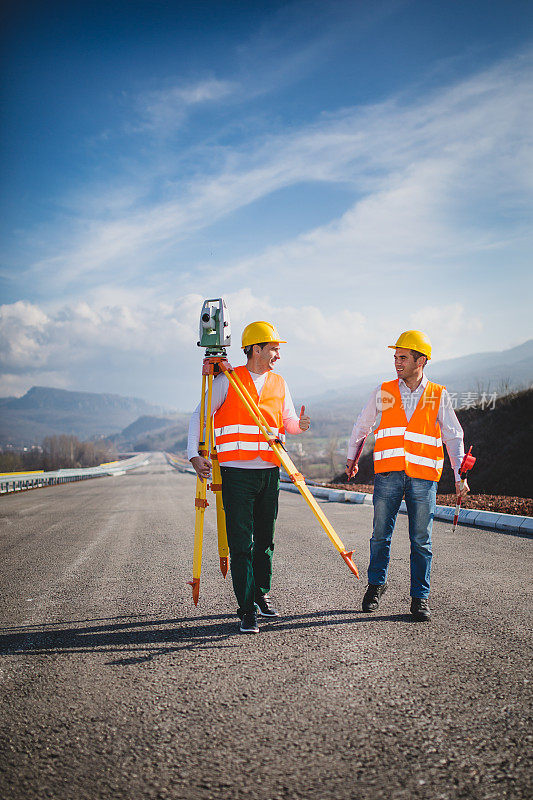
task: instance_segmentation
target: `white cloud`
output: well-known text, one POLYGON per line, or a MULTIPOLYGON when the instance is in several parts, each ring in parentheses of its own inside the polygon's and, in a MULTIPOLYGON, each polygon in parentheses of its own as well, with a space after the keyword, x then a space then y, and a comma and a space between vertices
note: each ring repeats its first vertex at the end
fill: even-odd
POLYGON ((470 314, 460 302, 444 306, 440 305, 423 307, 419 309, 411 315, 410 320, 413 328, 426 331, 434 344, 433 349, 433 360, 451 358, 457 355, 461 340, 469 341, 483 331, 483 323, 479 316, 470 314))
POLYGON ((37 305, 20 302, 0 308, 0 335, 1 347, 0 364, 4 372, 16 374, 26 372, 33 374, 39 371, 68 375, 71 366, 99 358, 105 363, 107 354, 120 358, 120 354, 138 354, 141 358, 176 352, 181 347, 197 340, 197 313, 193 317, 192 308, 201 305, 201 298, 187 296, 172 304, 163 303, 103 306, 91 305, 85 301, 60 307, 47 313, 37 305))
MULTIPOLYGON (((306 128, 262 138, 237 148, 227 148, 223 168, 184 180, 170 181, 163 199, 156 190, 162 167, 158 163, 150 186, 149 171, 143 174, 144 200, 131 191, 132 208, 116 205, 116 214, 104 203, 105 217, 82 220, 72 245, 39 261, 34 268, 43 279, 53 268, 59 290, 81 279, 88 287, 101 282, 104 274, 112 281, 142 280, 146 268, 156 275, 165 268, 169 256, 213 223, 282 188, 310 182, 350 185, 360 197, 340 219, 305 233, 282 246, 251 255, 224 271, 227 277, 266 267, 284 275, 305 269, 308 274, 321 274, 325 267, 339 274, 410 267, 460 257, 527 235, 526 210, 531 199, 531 178, 526 165, 531 162, 531 133, 533 121, 528 101, 531 79, 531 59, 523 57, 502 64, 475 77, 410 104, 393 101, 325 116, 306 128), (508 213, 519 206, 522 214, 508 213), (485 220, 483 210, 490 198, 485 220)), ((211 97, 230 88, 212 82, 174 92, 184 101, 211 97)))
MULTIPOLYGON (((54 376, 54 383, 79 388, 85 374, 103 382, 92 388, 139 394, 168 403, 183 385, 181 407, 192 407, 201 356, 195 346, 201 300, 222 288, 232 314, 234 342, 232 354, 238 364, 240 329, 252 319, 272 319, 289 343, 283 349, 282 370, 296 391, 329 389, 324 383, 351 384, 359 376, 381 371, 391 360, 386 348, 403 329, 416 326, 429 331, 437 359, 484 349, 482 336, 490 329, 483 301, 489 286, 507 280, 501 269, 475 287, 481 302, 471 315, 462 294, 465 267, 496 250, 510 271, 509 253, 525 258, 532 180, 530 139, 533 126, 528 98, 531 78, 531 57, 519 57, 417 101, 397 100, 327 115, 298 130, 273 134, 225 150, 221 166, 184 179, 170 170, 164 194, 158 192, 162 164, 144 169, 139 179, 142 190, 121 191, 111 187, 101 215, 94 197, 88 197, 89 214, 82 218, 68 248, 55 245, 33 270, 31 278, 40 277, 43 292, 52 287, 54 301, 43 304, 17 303, 1 308, 2 362, 8 376, 0 392, 40 375, 54 376), (187 244, 197 241, 213 223, 278 190, 307 183, 349 185, 355 199, 339 218, 268 248, 205 263, 192 260, 187 272, 173 266, 187 244)), ((145 97, 145 110, 163 128, 182 108, 215 101, 234 89, 216 81, 145 97)))
MULTIPOLYGON (((23 393, 33 385, 48 385, 75 390, 104 391, 143 397, 148 400, 184 410, 194 408, 199 397, 203 351, 197 347, 199 315, 204 297, 199 294, 184 295, 174 300, 136 297, 130 293, 128 304, 100 305, 91 300, 47 311, 35 305, 19 303, 3 307, 0 322, 1 360, 0 396, 23 393)), ((287 344, 282 345, 279 371, 287 380, 294 396, 301 401, 326 391, 365 382, 368 375, 393 376, 391 352, 388 348, 403 330, 413 327, 428 332, 433 344, 433 361, 491 348, 476 347, 469 344, 484 333, 483 321, 459 303, 422 307, 410 312, 399 306, 393 311, 370 312, 346 301, 339 309, 324 309, 318 305, 286 303, 255 294, 253 289, 248 286, 225 296, 231 318, 233 343, 228 354, 234 366, 243 362, 240 340, 242 329, 251 321, 264 319, 275 324, 287 344)))
POLYGON ((144 125, 158 135, 168 135, 172 133, 183 123, 191 109, 198 106, 220 101, 234 93, 238 87, 235 83, 212 78, 193 83, 177 85, 161 90, 157 90, 144 93, 137 98, 137 104, 138 112, 144 120, 144 125))
POLYGON ((43 366, 46 362, 47 356, 46 330, 50 320, 44 311, 37 306, 23 301, 19 301, 13 304, 0 306, 0 342, 1 362, 8 369, 14 369, 18 372, 28 369, 43 366))
MULTIPOLYGON (((193 387, 197 375, 199 380, 203 352, 196 347, 199 316, 203 300, 201 294, 179 297, 174 303, 162 301, 132 305, 98 306, 85 301, 46 313, 38 306, 20 303, 4 307, 0 322, 0 334, 3 345, 0 363, 4 376, 0 383, 0 394, 9 394, 17 384, 25 389, 34 384, 52 380, 55 386, 78 388, 76 382, 85 369, 94 370, 94 364, 101 364, 103 373, 112 366, 117 386, 128 372, 128 386, 137 385, 128 392, 145 395, 151 379, 160 385, 165 379, 173 386, 183 381, 193 387), (169 365, 173 365, 174 375, 168 375, 169 365)), ((263 318, 274 322, 289 342, 283 349, 283 359, 290 374, 298 380, 299 365, 303 366, 306 374, 321 374, 325 380, 342 379, 347 358, 355 348, 362 350, 359 368, 367 371, 371 364, 369 353, 380 351, 375 332, 370 332, 364 316, 358 311, 344 310, 329 316, 313 306, 276 305, 255 295, 247 287, 226 296, 231 317, 233 342, 229 358, 241 363, 240 335, 245 325, 254 320, 263 318)), ((189 408, 194 402, 195 391, 188 399, 189 408)), ((104 391, 106 386, 96 386, 95 390, 104 391)), ((170 403, 171 389, 164 401, 170 403)))

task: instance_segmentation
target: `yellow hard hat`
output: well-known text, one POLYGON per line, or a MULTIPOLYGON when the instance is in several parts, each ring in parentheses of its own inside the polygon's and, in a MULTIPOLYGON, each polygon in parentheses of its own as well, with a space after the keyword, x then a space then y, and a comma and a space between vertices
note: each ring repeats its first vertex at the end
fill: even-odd
POLYGON ((272 324, 264 321, 256 321, 246 326, 242 334, 242 348, 255 344, 267 342, 287 343, 281 339, 277 330, 272 324))
POLYGON ((423 332, 415 330, 411 330, 401 333, 395 345, 387 346, 393 349, 399 347, 418 351, 430 359, 432 350, 429 337, 423 332))

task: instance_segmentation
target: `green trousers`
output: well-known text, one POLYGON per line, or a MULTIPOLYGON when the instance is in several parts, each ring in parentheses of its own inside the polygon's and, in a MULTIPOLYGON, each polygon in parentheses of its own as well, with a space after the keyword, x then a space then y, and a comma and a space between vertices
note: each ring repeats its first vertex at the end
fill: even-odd
POLYGON ((278 508, 279 482, 279 468, 247 469, 221 466, 222 496, 226 519, 227 536, 230 555, 230 566, 233 586, 239 607, 238 612, 241 616, 253 610, 255 598, 270 591, 272 572, 272 559, 274 548, 274 531, 278 508))

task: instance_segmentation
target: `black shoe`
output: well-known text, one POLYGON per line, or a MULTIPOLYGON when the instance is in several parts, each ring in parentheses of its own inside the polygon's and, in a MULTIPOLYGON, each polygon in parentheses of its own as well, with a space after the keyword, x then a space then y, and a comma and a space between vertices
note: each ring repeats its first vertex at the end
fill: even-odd
POLYGON ((412 598, 411 602, 410 611, 412 616, 415 621, 428 621, 431 617, 431 612, 429 606, 428 600, 423 598, 412 598))
POLYGON ((239 633, 258 633, 259 629, 258 625, 255 611, 251 611, 253 612, 248 612, 243 615, 239 628, 239 633))
POLYGON ((362 601, 362 610, 365 612, 372 612, 378 609, 381 596, 384 594, 387 588, 387 583, 380 585, 367 584, 368 586, 362 601))
POLYGON ((257 597, 255 603, 257 613, 259 616, 272 618, 279 617, 279 614, 276 609, 272 605, 268 594, 257 597))

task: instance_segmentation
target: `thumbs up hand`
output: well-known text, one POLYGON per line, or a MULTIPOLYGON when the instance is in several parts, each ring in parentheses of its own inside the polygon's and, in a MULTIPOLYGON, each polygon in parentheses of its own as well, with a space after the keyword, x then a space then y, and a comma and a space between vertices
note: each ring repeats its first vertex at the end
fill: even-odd
POLYGON ((310 417, 305 414, 305 406, 302 404, 299 419, 299 425, 301 430, 304 431, 308 430, 310 426, 310 417))

